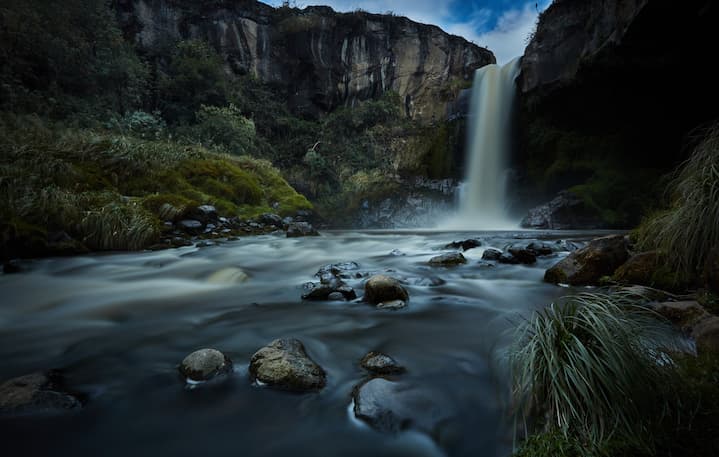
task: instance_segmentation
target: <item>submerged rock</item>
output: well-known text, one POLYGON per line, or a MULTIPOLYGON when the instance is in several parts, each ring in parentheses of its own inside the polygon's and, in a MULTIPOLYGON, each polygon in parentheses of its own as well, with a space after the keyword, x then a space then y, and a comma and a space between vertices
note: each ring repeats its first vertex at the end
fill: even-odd
POLYGON ((227 267, 229 268, 224 268, 213 273, 208 277, 207 282, 215 284, 237 284, 245 282, 250 278, 242 269, 234 267, 227 267))
POLYGON ((390 310, 398 310, 406 307, 407 303, 402 300, 389 300, 391 301, 386 301, 376 304, 377 309, 390 310))
POLYGON ((441 422, 449 417, 436 393, 403 383, 389 381, 382 378, 373 378, 355 389, 353 395, 355 416, 380 432, 395 433, 410 428, 415 428, 431 434, 441 422))
POLYGON ((455 241, 446 245, 444 248, 447 249, 461 249, 465 251, 481 246, 481 242, 476 239, 469 239, 462 241, 455 241))
POLYGON ((35 373, 11 379, 0 384, 0 414, 23 414, 54 413, 78 409, 82 407, 80 400, 75 395, 68 392, 63 388, 63 380, 60 372, 52 371, 47 373, 35 373))
POLYGON ((342 262, 340 263, 330 264, 322 266, 315 275, 317 277, 322 279, 328 276, 336 276, 342 278, 349 278, 352 276, 347 272, 358 270, 360 267, 357 262, 342 262))
POLYGON ((592 240, 587 246, 570 254, 545 272, 544 281, 552 283, 561 283, 573 285, 588 285, 597 284, 601 277, 612 275, 616 269, 626 262, 629 256, 626 239, 623 235, 610 235, 592 240))
POLYGON ((390 356, 380 352, 371 351, 363 357, 360 363, 361 367, 374 374, 382 375, 397 374, 403 373, 407 370, 390 356))
POLYGON ((215 349, 201 349, 190 354, 183 360, 178 368, 181 374, 189 380, 196 381, 207 381, 221 374, 229 373, 232 369, 232 362, 225 354, 215 349))
POLYGON ((466 258, 460 253, 448 253, 433 257, 429 260, 429 264, 435 266, 450 266, 463 264, 467 262, 466 258))
POLYGON ((251 376, 257 381, 275 388, 299 392, 321 390, 326 384, 326 375, 324 370, 308 356, 302 343, 296 339, 278 339, 259 350, 252 356, 249 369, 251 376))
POLYGON ((383 275, 376 275, 371 277, 366 281, 363 301, 373 304, 388 303, 396 300, 405 302, 409 302, 409 294, 401 284, 396 279, 383 275))
POLYGON ((319 236, 319 233, 312 225, 307 222, 293 222, 288 225, 286 235, 289 238, 299 237, 314 236, 319 236))

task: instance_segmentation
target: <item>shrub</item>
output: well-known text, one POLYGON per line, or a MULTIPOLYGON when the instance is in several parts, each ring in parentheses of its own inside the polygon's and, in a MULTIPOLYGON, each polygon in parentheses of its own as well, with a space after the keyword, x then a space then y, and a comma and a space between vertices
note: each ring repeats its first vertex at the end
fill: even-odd
POLYGON ((645 250, 660 249, 669 254, 678 273, 677 280, 685 280, 697 277, 704 265, 709 251, 719 244, 719 123, 707 129, 703 141, 697 146, 692 155, 679 169, 670 185, 671 208, 655 215, 644 222, 639 231, 639 247, 645 250))
POLYGON ((545 431, 557 430, 567 437, 572 437, 599 449, 608 438, 623 440, 650 447, 649 432, 658 419, 672 406, 671 396, 667 391, 672 374, 671 360, 665 351, 679 348, 680 344, 672 329, 652 312, 638 305, 639 297, 622 294, 608 295, 596 293, 583 293, 563 300, 535 314, 519 326, 510 359, 513 382, 512 392, 519 418, 545 431))
POLYGON ((136 136, 143 139, 160 139, 165 133, 167 126, 164 120, 158 111, 152 113, 148 113, 143 111, 135 111, 126 114, 122 117, 114 120, 110 122, 109 127, 118 129, 122 132, 136 136))
POLYGON ((256 132, 254 122, 244 117, 235 105, 231 104, 226 107, 219 107, 202 105, 196 116, 197 124, 187 130, 190 140, 210 147, 214 146, 233 154, 241 155, 253 152, 256 132))

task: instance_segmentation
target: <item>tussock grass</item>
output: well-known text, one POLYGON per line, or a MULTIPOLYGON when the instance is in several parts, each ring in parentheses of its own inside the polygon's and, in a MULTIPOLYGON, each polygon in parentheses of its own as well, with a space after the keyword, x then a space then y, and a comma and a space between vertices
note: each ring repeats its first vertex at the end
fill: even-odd
POLYGON ((677 280, 696 278, 703 267, 710 250, 719 245, 719 123, 708 128, 704 133, 704 140, 696 147, 691 156, 680 168, 671 182, 670 189, 671 207, 667 210, 657 214, 645 221, 638 231, 639 247, 644 250, 660 249, 670 255, 678 276, 677 280))
POLYGON ((510 354, 510 364, 513 380, 512 392, 518 418, 535 427, 524 428, 529 433, 532 428, 547 431, 555 430, 597 449, 608 439, 619 439, 645 445, 653 423, 671 408, 672 396, 667 391, 673 373, 671 360, 667 354, 668 349, 676 350, 682 346, 671 327, 652 312, 641 306, 642 297, 625 293, 609 295, 594 293, 582 293, 562 300, 535 314, 518 327, 514 346, 510 354))

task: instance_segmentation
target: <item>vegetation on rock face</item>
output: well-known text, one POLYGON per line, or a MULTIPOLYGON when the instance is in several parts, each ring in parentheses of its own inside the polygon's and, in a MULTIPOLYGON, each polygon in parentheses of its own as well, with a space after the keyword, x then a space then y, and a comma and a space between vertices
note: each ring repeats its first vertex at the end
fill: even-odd
POLYGON ((659 249, 671 256, 673 266, 677 273, 675 281, 686 281, 700 276, 711 250, 719 245, 719 158, 719 124, 706 129, 704 140, 697 146, 692 155, 682 166, 676 174, 670 186, 671 208, 652 216, 644 222, 638 232, 640 246, 644 249, 659 249))
MULTIPOLYGON (((584 293, 566 299, 534 314, 531 318, 520 325, 510 359, 513 377, 513 394, 519 418, 525 423, 525 432, 539 430, 562 437, 560 445, 569 449, 584 448, 588 450, 600 449, 617 440, 642 448, 651 448, 651 433, 663 415, 672 408, 671 382, 673 374, 672 363, 666 351, 679 347, 671 328, 646 309, 638 305, 638 297, 624 294, 607 295, 584 293)), ((527 446, 544 446, 540 438, 534 438, 527 446)))

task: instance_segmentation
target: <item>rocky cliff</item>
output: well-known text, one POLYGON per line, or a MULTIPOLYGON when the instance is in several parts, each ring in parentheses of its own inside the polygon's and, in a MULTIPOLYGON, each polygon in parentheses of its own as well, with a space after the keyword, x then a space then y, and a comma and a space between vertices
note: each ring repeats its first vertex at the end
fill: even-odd
POLYGON ((450 35, 433 26, 419 24, 402 17, 372 14, 361 12, 340 14, 327 7, 308 7, 302 10, 285 7, 276 9, 254 0, 220 0, 205 2, 186 0, 116 0, 117 11, 126 34, 142 49, 155 53, 169 42, 185 39, 205 39, 220 50, 230 73, 255 75, 263 81, 275 83, 285 92, 289 104, 296 113, 312 116, 377 96, 388 90, 396 91, 401 97, 406 114, 415 119, 428 121, 445 118, 448 105, 462 88, 468 85, 475 69, 496 61, 492 53, 459 37, 450 35))
POLYGON ((520 89, 520 143, 517 153, 517 169, 524 171, 520 184, 526 196, 550 198, 560 190, 569 188, 602 215, 609 226, 628 226, 636 223, 645 209, 653 205, 662 188, 659 179, 685 157, 692 140, 692 130, 719 116, 719 89, 712 74, 701 65, 715 52, 715 25, 719 20, 719 4, 710 0, 690 0, 679 2, 664 0, 556 0, 541 16, 535 33, 525 52, 518 84, 520 89))

